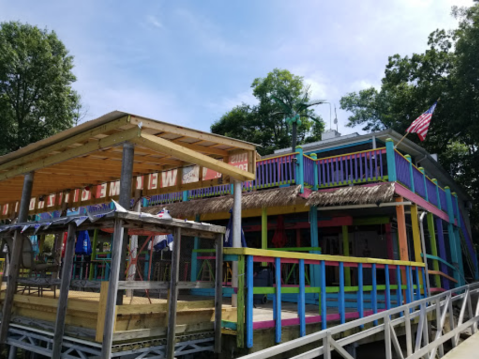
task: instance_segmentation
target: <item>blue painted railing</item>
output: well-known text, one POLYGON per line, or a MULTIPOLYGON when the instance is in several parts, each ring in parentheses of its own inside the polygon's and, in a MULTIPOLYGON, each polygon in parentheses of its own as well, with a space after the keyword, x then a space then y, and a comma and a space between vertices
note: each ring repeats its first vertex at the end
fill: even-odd
MULTIPOLYGON (((422 283, 426 283, 425 278, 424 263, 419 263, 377 259, 322 255, 303 253, 291 253, 243 248, 225 248, 224 261, 238 261, 239 277, 245 277, 245 287, 239 284, 237 289, 238 317, 235 327, 240 348, 243 343, 248 349, 254 346, 254 330, 275 328, 275 343, 281 342, 282 330, 285 326, 298 326, 300 336, 306 335, 306 324, 320 323, 323 330, 335 322, 344 323, 349 320, 363 317, 423 298, 427 292, 422 283), (255 302, 259 305, 266 298, 273 301, 273 320, 255 320, 253 313, 255 302), (295 295, 297 305, 297 317, 282 318, 282 303, 287 295, 295 295), (288 285, 284 283, 283 269, 292 265, 297 267, 298 285, 288 285), (335 286, 327 285, 326 274, 331 269, 337 269, 337 277, 333 281, 339 284, 335 286), (269 280, 259 283, 255 278, 262 275, 254 272, 259 270, 268 271, 269 280), (307 276, 309 272, 317 273, 319 279, 316 283, 309 285, 307 276), (354 285, 346 282, 345 267, 349 268, 354 285), (315 304, 318 308, 312 313, 306 311, 306 303, 315 304), (258 264, 269 263, 266 269, 258 264), (245 343, 240 342, 244 336, 245 343)), ((230 287, 223 290, 230 292, 230 287)))
POLYGON ((403 156, 397 152, 395 152, 396 173, 397 179, 399 182, 403 184, 409 188, 411 188, 411 180, 410 171, 409 166, 410 168, 410 162, 403 156))
POLYGON ((318 187, 323 188, 343 186, 351 184, 356 184, 372 182, 378 182, 387 180, 386 155, 386 148, 380 148, 343 155, 325 158, 317 160, 318 176, 318 187))
POLYGON ((315 185, 315 161, 314 159, 310 157, 305 155, 303 158, 304 178, 304 182, 305 186, 312 187, 315 185))

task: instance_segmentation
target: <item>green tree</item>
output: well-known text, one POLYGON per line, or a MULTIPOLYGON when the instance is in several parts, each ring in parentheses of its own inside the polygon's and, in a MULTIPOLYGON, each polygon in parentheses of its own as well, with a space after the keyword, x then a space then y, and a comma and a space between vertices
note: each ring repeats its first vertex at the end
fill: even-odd
POLYGON ((80 106, 79 95, 72 89, 71 85, 76 79, 72 72, 73 64, 73 57, 69 55, 66 48, 53 31, 42 30, 34 26, 17 22, 5 22, 0 24, 0 155, 13 151, 73 126, 78 120, 80 106))
POLYGON ((287 70, 275 69, 264 78, 256 78, 252 84, 253 94, 258 101, 257 105, 240 104, 225 114, 211 126, 211 132, 259 144, 258 152, 263 155, 273 153, 275 149, 284 148, 291 145, 293 126, 286 121, 288 117, 286 109, 277 101, 278 99, 291 105, 301 116, 301 122, 297 127, 297 133, 298 143, 307 143, 319 140, 324 127, 323 121, 309 108, 300 109, 299 104, 312 105, 308 103, 310 95, 309 87, 304 82, 303 78, 292 74, 287 70))
MULTIPOLYGON (((428 47, 423 53, 403 57, 397 54, 390 57, 379 89, 371 88, 348 94, 340 100, 341 108, 351 112, 348 126, 361 125, 364 131, 374 131, 389 127, 403 134, 411 122, 431 106, 436 100, 440 98, 432 120, 426 140, 420 144, 431 153, 437 153, 443 166, 471 195, 475 199, 471 223, 479 223, 479 151, 479 56, 479 3, 469 8, 453 8, 452 14, 460 20, 458 29, 452 31, 436 30, 429 36, 428 47)), ((408 139, 419 142, 417 135, 411 134, 408 139)), ((479 226, 475 224, 475 232, 479 234, 479 226)))

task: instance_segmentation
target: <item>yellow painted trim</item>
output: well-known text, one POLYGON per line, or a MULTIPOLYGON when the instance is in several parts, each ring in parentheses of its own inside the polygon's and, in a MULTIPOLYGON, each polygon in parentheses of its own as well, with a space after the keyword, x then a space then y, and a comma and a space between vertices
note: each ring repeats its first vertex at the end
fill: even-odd
POLYGON ((359 154, 363 153, 376 151, 386 149, 386 147, 382 147, 374 149, 360 151, 348 153, 340 155, 332 156, 328 157, 318 158, 317 161, 332 159, 333 158, 344 157, 352 155, 359 154))
POLYGON ((422 252, 420 235, 418 217, 418 209, 417 205, 414 204, 410 206, 411 214, 411 219, 412 229, 414 248, 414 257, 417 262, 423 262, 423 260, 421 254, 422 252))
POLYGON ((260 162, 269 160, 283 157, 299 154, 299 152, 292 152, 294 153, 290 153, 282 155, 274 156, 275 157, 270 157, 258 160, 257 162, 260 162))
POLYGON ((373 264, 403 265, 417 267, 425 267, 425 264, 416 262, 392 260, 373 258, 351 257, 331 255, 312 254, 308 253, 290 252, 284 252, 271 250, 267 250, 248 248, 224 248, 224 254, 233 255, 245 255, 269 257, 280 258, 301 259, 309 260, 341 262, 356 263, 373 264))
POLYGON ((167 154, 184 161, 200 165, 219 172, 225 175, 228 175, 240 181, 247 181, 255 179, 255 174, 243 170, 213 158, 194 151, 180 145, 159 137, 150 134, 142 133, 141 136, 133 141, 138 144, 159 152, 167 154))

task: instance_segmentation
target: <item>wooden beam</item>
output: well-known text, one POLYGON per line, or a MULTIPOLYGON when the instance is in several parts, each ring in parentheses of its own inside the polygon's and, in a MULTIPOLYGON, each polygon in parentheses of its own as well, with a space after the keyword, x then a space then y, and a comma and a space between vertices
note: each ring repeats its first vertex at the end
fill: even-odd
POLYGON ((172 142, 195 151, 203 153, 212 154, 218 155, 224 157, 228 156, 228 152, 224 150, 211 147, 197 145, 189 143, 182 142, 177 139, 176 139, 172 141, 172 142))
POLYGON ((101 284, 100 295, 100 299, 98 309, 97 323, 96 330, 96 336, 95 340, 98 342, 102 342, 103 340, 104 329, 105 319, 104 321, 107 304, 108 292, 109 282, 103 281, 101 284))
POLYGON ((141 123, 145 129, 152 129, 163 132, 172 133, 182 136, 188 136, 186 137, 196 138, 207 142, 211 142, 236 148, 240 148, 254 151, 256 148, 256 146, 251 144, 236 140, 226 137, 190 129, 166 123, 162 122, 149 120, 144 118, 139 118, 132 116, 131 119, 131 123, 137 125, 141 123))
MULTIPOLYGON (((87 141, 91 138, 96 136, 118 130, 119 127, 129 124, 130 120, 129 116, 125 116, 121 118, 107 123, 83 133, 79 134, 55 144, 49 146, 43 149, 38 150, 31 153, 27 156, 26 155, 15 160, 4 163, 0 165, 0 171, 11 168, 15 166, 20 166, 30 162, 35 159, 37 160, 42 157, 47 156, 53 152, 57 151, 61 151, 76 143, 79 143, 87 141)), ((28 150, 27 146, 24 150, 28 150)), ((16 152, 20 152, 22 149, 16 152)))
POLYGON ((68 301, 68 295, 70 286, 71 276, 73 265, 75 241, 75 223, 73 222, 68 225, 68 232, 65 253, 63 263, 60 293, 58 303, 52 350, 52 358, 60 358, 65 327, 65 323, 68 301))
POLYGON ((132 140, 132 142, 145 146, 154 150, 174 156, 176 158, 181 159, 187 162, 200 165, 211 169, 226 175, 229 175, 234 178, 241 181, 255 180, 255 175, 253 174, 207 156, 193 151, 180 145, 172 143, 172 142, 155 136, 142 133, 140 137, 132 140))
POLYGON ((180 259, 181 237, 181 228, 176 228, 174 235, 172 260, 171 269, 171 276, 168 307, 168 325, 166 354, 167 359, 174 359, 174 354, 176 342, 175 337, 176 320, 177 308, 178 290, 177 286, 179 278, 179 265, 180 259))
POLYGON ((83 146, 67 150, 59 154, 51 156, 41 160, 29 162, 23 166, 4 173, 0 174, 0 181, 7 179, 12 178, 21 174, 33 171, 66 161, 70 159, 84 155, 95 151, 104 148, 118 145, 126 141, 138 138, 141 134, 141 129, 135 127, 135 128, 112 135, 95 142, 91 142, 83 146))
POLYGON ((217 235, 215 246, 216 246, 216 258, 215 281, 215 353, 221 353, 222 343, 222 301, 223 295, 222 291, 223 279, 223 234, 217 235))

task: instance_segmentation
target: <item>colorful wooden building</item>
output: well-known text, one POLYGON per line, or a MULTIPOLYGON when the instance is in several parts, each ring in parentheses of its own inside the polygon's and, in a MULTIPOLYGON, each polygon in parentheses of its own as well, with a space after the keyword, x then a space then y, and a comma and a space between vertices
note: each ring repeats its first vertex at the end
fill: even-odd
MULTIPOLYGON (((132 190, 131 208, 141 202, 143 211, 154 215, 166 208, 173 217, 227 226, 236 200, 241 191, 241 220, 234 218, 236 226, 241 223, 247 247, 224 248, 222 287, 224 306, 222 321, 224 346, 237 354, 266 347, 321 329, 374 313, 479 279, 478 263, 471 236, 468 212, 471 199, 440 165, 440 161, 408 139, 395 146, 402 136, 390 130, 370 134, 342 136, 331 130, 322 141, 305 145, 293 153, 285 149, 263 158, 254 155, 254 146, 185 129, 185 133, 164 130, 173 128, 147 119, 136 119, 169 142, 206 154, 221 164, 211 169, 207 162, 186 164, 183 160, 157 155, 162 167, 153 166, 156 154, 136 152, 138 165, 132 190), (232 168, 255 174, 255 180, 233 178, 237 174, 232 168), (141 156, 148 156, 149 165, 143 164, 141 156)), ((84 179, 60 191, 47 185, 30 200, 29 215, 48 212, 54 216, 66 206, 91 214, 105 209, 120 193, 121 184, 118 178, 109 178, 105 167, 103 178, 84 179)), ((204 282, 213 282, 218 269, 215 248, 209 242, 194 236, 190 246, 182 245, 180 279, 190 282, 189 296, 215 296, 215 287, 204 282)), ((92 261, 79 275, 88 281, 109 280, 109 254, 94 246, 92 261)), ((19 205, 6 189, 0 191, 1 219, 14 218, 19 205)), ((154 257, 152 249, 143 254, 144 277, 151 281, 168 281, 168 269, 156 278, 147 270, 155 260, 165 264, 165 258, 154 257)), ((154 148, 161 153, 168 153, 167 145, 154 148)), ((92 162, 106 159, 99 154, 92 162)), ((131 255, 128 261, 138 260, 131 255)), ((100 238, 95 230, 95 241, 100 238)))

